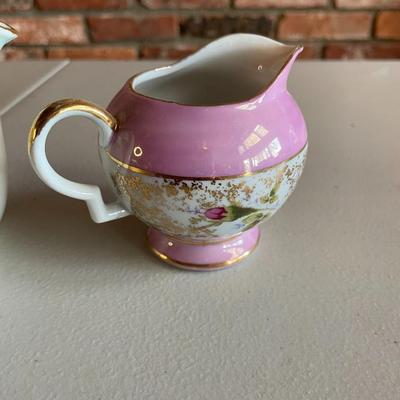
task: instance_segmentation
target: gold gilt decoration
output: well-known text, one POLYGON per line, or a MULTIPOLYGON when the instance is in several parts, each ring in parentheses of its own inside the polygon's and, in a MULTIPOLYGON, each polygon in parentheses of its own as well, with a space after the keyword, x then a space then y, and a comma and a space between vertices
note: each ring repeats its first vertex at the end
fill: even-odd
POLYGON ((225 236, 228 237, 251 228, 272 216, 280 207, 294 189, 303 168, 306 151, 296 159, 280 164, 276 169, 267 171, 265 176, 245 177, 229 180, 188 180, 154 177, 135 174, 118 167, 111 172, 111 177, 125 207, 146 223, 172 237, 205 242, 225 236))
POLYGON ((49 105, 43 110, 39 114, 33 123, 28 138, 28 152, 30 153, 32 145, 37 137, 39 136, 46 125, 51 119, 61 114, 68 112, 84 112, 90 114, 106 123, 112 130, 116 130, 118 126, 117 120, 108 112, 95 104, 79 99, 63 99, 55 102, 49 105))
POLYGON ((18 33, 16 29, 9 25, 4 22, 0 21, 0 28, 4 29, 16 35, 18 35, 18 33))

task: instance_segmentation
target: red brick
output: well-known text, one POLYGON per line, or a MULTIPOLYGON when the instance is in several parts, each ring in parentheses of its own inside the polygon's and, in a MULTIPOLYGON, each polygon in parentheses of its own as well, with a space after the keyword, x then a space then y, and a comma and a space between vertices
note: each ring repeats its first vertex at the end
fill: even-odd
POLYGON ((72 47, 50 48, 48 51, 48 58, 53 59, 112 59, 116 60, 137 59, 137 54, 136 49, 129 47, 98 46, 94 47, 72 47))
POLYGON ((365 39, 369 37, 372 20, 372 15, 365 12, 351 12, 342 13, 334 12, 330 13, 324 12, 300 12, 298 13, 288 13, 284 15, 279 24, 278 35, 280 39, 290 39, 294 40, 301 39, 365 39))
POLYGON ((300 53, 299 58, 300 59, 316 59, 320 58, 320 55, 321 51, 319 47, 320 46, 305 46, 302 52, 300 53))
POLYGON ((45 58, 45 50, 42 48, 24 48, 10 47, 6 47, 6 48, 2 50, 2 56, 7 60, 15 60, 36 59, 41 59, 45 58))
POLYGON ((132 4, 132 0, 36 0, 36 4, 39 9, 44 10, 75 10, 98 9, 121 9, 126 8, 132 4))
POLYGON ((376 29, 375 36, 380 38, 395 39, 400 39, 400 11, 383 11, 378 14, 376 24, 376 29))
POLYGON ((268 16, 249 16, 245 15, 237 16, 211 16, 203 17, 199 15, 198 16, 188 18, 181 23, 182 33, 197 37, 212 38, 216 38, 225 35, 238 32, 255 33, 263 35, 269 35, 272 33, 273 17, 268 16))
POLYGON ((151 45, 143 47, 140 52, 141 58, 148 59, 170 59, 174 60, 177 59, 181 59, 193 53, 198 50, 199 46, 185 45, 178 45, 171 46, 155 46, 157 45, 151 46, 151 45))
POLYGON ((141 4, 150 9, 210 9, 221 8, 229 6, 229 0, 142 0, 141 4))
POLYGON ((355 44, 342 43, 344 44, 331 44, 326 46, 324 54, 325 58, 332 59, 362 59, 366 58, 383 59, 400 59, 400 43, 382 43, 368 44, 370 43, 363 44, 359 43, 355 44))
POLYGON ((86 43, 87 39, 84 28, 82 18, 78 16, 56 16, 52 17, 37 17, 5 18, 4 21, 14 27, 18 32, 18 37, 15 42, 17 44, 32 44, 36 45, 59 44, 73 44, 86 43))
POLYGON ((365 8, 377 9, 386 8, 396 8, 400 7, 400 0, 335 0, 336 7, 341 8, 352 8, 350 9, 365 8))
POLYGON ((94 41, 113 41, 148 38, 172 38, 178 35, 179 29, 178 18, 172 15, 160 16, 151 16, 140 18, 136 18, 125 16, 116 17, 107 15, 105 16, 92 16, 88 17, 88 21, 91 34, 94 41))
POLYGON ((234 4, 236 8, 296 8, 319 7, 323 7, 328 4, 328 0, 235 0, 234 4))
POLYGON ((33 6, 33 0, 0 0, 0 12, 9 12, 22 11, 26 11, 32 8, 33 6))

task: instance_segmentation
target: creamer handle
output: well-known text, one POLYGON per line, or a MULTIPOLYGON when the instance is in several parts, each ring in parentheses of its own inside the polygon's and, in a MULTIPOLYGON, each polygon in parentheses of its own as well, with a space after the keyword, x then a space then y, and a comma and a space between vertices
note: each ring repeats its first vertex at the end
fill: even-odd
POLYGON ((66 118, 77 116, 85 117, 95 122, 100 127, 99 140, 99 146, 103 148, 107 146, 113 133, 117 127, 117 122, 115 118, 105 110, 93 104, 83 100, 65 99, 53 103, 48 106, 38 115, 31 128, 28 140, 28 150, 32 166, 37 174, 45 184, 54 190, 64 195, 74 198, 84 200, 87 204, 91 218, 98 223, 105 222, 128 216, 129 212, 126 210, 117 202, 105 204, 98 186, 74 182, 63 177, 56 172, 49 163, 45 152, 46 139, 52 128, 56 123, 66 118))

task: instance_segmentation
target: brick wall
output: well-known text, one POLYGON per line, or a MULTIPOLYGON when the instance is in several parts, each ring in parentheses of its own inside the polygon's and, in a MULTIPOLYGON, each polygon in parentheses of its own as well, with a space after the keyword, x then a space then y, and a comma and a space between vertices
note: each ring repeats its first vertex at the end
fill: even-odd
POLYGON ((303 58, 400 58, 400 0, 34 0, 0 0, 0 19, 14 26, 21 33, 14 45, 3 52, 5 59, 44 58, 75 58, 88 59, 181 58, 214 38, 233 32, 252 32, 276 38, 282 41, 306 44, 303 58))

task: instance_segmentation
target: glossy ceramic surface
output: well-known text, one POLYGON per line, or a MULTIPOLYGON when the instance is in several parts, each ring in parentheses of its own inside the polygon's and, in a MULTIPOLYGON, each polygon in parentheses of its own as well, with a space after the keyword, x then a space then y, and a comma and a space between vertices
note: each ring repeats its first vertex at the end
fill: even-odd
POLYGON ((188 177, 214 177, 238 175, 275 165, 291 157, 302 149, 307 141, 306 126, 299 107, 286 89, 286 81, 292 65, 302 48, 282 45, 265 38, 254 35, 231 35, 215 41, 187 59, 173 66, 161 68, 156 76, 149 71, 129 80, 108 106, 108 111, 119 120, 118 134, 113 136, 109 148, 111 155, 122 162, 136 168, 165 175, 188 177), (190 80, 187 75, 193 75, 193 83, 200 80, 197 70, 190 71, 199 64, 205 64, 202 86, 185 97, 186 91, 190 90, 190 82, 175 97, 163 88, 170 85, 171 91, 190 80), (164 82, 159 83, 160 89, 146 88, 145 83, 159 80, 163 78, 164 82), (232 68, 231 63, 235 66, 234 72, 227 73, 227 82, 221 81, 221 71, 232 68), (228 91, 221 99, 214 100, 215 86, 219 86, 218 91, 228 91), (225 49, 234 47, 235 51, 227 65, 225 49), (144 95, 157 95, 159 91, 164 100, 144 95), (219 101, 236 101, 232 104, 218 104, 219 101), (186 75, 180 71, 190 70, 186 75), (232 90, 232 84, 239 87, 232 90), (243 62, 245 54, 248 58, 243 62), (209 91, 209 96, 203 95, 209 91))
POLYGON ((239 235, 205 244, 179 239, 167 235, 151 227, 148 232, 148 243, 151 251, 162 260, 171 265, 184 269, 198 271, 206 271, 222 269, 226 268, 235 263, 242 260, 250 254, 256 247, 258 243, 260 235, 260 229, 256 226, 239 235))
MULTIPOLYGON (((3 134, 1 126, 0 127, 0 220, 2 219, 5 209, 7 198, 7 161, 6 152, 3 134)), ((13 40, 17 37, 16 31, 10 26, 0 21, 0 51, 4 45, 13 40)))
POLYGON ((106 111, 82 100, 64 100, 52 104, 39 115, 33 126, 29 140, 31 161, 36 171, 47 184, 61 193, 86 201, 93 219, 99 223, 133 214, 150 226, 148 241, 153 252, 163 260, 177 266, 198 270, 220 269, 242 259, 252 251, 258 242, 259 232, 257 225, 271 217, 284 203, 294 189, 303 170, 307 151, 307 136, 305 122, 298 106, 286 88, 286 81, 292 65, 302 48, 284 45, 261 36, 238 34, 222 38, 205 47, 194 55, 172 66, 146 72, 129 79, 111 102, 106 111), (79 115, 93 120, 100 128, 100 155, 107 178, 118 199, 116 203, 105 205, 97 187, 69 181, 57 174, 48 163, 45 153, 45 141, 53 125, 64 118, 79 115))
POLYGON ((17 32, 14 28, 7 24, 1 21, 0 22, 0 49, 6 44, 17 38, 17 32))

